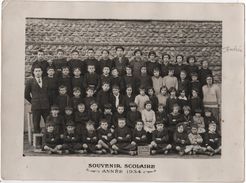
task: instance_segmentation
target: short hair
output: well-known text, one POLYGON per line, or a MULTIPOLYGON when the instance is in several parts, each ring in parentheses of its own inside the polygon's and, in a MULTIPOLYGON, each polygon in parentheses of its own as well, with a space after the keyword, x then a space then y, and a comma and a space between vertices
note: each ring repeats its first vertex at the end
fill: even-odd
POLYGON ((74 71, 78 69, 80 72, 81 70, 81 68, 79 67, 74 67, 73 70, 74 71))
POLYGON ((87 68, 90 66, 93 66, 95 69, 95 65, 92 63, 88 63, 87 68))
POLYGON ((179 56, 180 58, 181 56, 182 60, 184 60, 184 56, 180 54, 176 55, 176 61, 179 56))
POLYGON ((67 86, 63 85, 60 85, 58 89, 60 90, 61 89, 65 89, 63 88, 67 89, 67 86))
POLYGON ((103 81, 102 84, 102 86, 106 84, 110 85, 109 81, 103 81))
POLYGON ((69 110, 73 111, 73 108, 71 106, 67 106, 66 105, 65 110, 69 110))
POLYGON ((187 76, 187 72, 185 70, 181 70, 180 72, 181 74, 181 72, 186 74, 187 76))
POLYGON ((168 66, 168 71, 174 71, 176 69, 172 66, 170 66, 169 68, 168 66))
POLYGON ((176 108, 180 109, 180 107, 176 102, 172 107, 172 109, 176 108))
POLYGON ((93 122, 95 121, 89 120, 86 122, 86 125, 93 125, 93 127, 95 123, 93 122))
POLYGON ((62 49, 57 49, 57 53, 60 52, 64 53, 64 50, 62 49))
POLYGON ((109 124, 108 123, 108 121, 104 118, 103 117, 100 121, 100 124, 105 123, 109 124))
POLYGON ((142 84, 139 88, 139 90, 146 90, 145 86, 143 85, 142 84))
POLYGON ((143 64, 140 68, 140 71, 143 67, 147 68, 146 64, 143 64))
POLYGON ((141 123, 144 124, 143 121, 139 120, 138 119, 135 123, 136 126, 137 123, 141 123))
POLYGON ((197 62, 196 57, 193 55, 187 57, 187 61, 189 64, 189 61, 192 57, 194 60, 194 62, 197 62))
POLYGON ((56 69, 52 66, 48 66, 46 70, 47 70, 47 71, 51 69, 55 70, 56 69))
POLYGON ((122 118, 118 118, 118 122, 119 121, 121 120, 126 122, 126 118, 120 117, 122 118))
POLYGON ((134 102, 130 102, 129 104, 130 108, 133 107, 137 107, 137 104, 134 102))
POLYGON ((161 86, 160 89, 160 93, 162 89, 166 89, 168 93, 168 88, 165 86, 161 86))
POLYGON ((191 111, 191 110, 190 106, 185 105, 184 107, 183 105, 183 111, 187 110, 190 111, 191 111))
POLYGON ((77 107, 80 106, 85 106, 85 104, 83 103, 79 103, 78 102, 77 107))
POLYGON ((168 56, 169 59, 171 59, 171 56, 169 54, 165 53, 162 54, 162 58, 163 60, 164 56, 168 56))
POLYGON ((104 51, 107 52, 109 55, 109 50, 105 49, 104 49, 100 52, 103 53, 104 51))
POLYGON ((148 57, 151 57, 149 56, 154 55, 156 58, 156 52, 152 50, 152 52, 151 50, 148 54, 148 57))
POLYGON ((136 49, 134 52, 134 56, 137 52, 141 52, 140 53, 142 56, 142 51, 140 49, 136 49))
POLYGON ((121 46, 116 46, 115 48, 116 52, 118 49, 122 49, 120 50, 124 51, 124 48, 121 46))
POLYGON ((123 107, 124 109, 124 105, 123 104, 119 104, 117 107, 118 110, 119 107, 123 107))
POLYGON ((154 67, 153 72, 155 71, 159 71, 160 73, 160 68, 156 67, 154 67))
POLYGON ((126 86, 126 90, 128 88, 132 88, 134 87, 130 84, 127 84, 126 86))
POLYGON ((111 71, 116 70, 117 70, 118 73, 118 69, 115 67, 114 66, 111 70, 111 71))
POLYGON ((93 99, 90 103, 90 107, 91 106, 95 104, 98 105, 96 101, 94 100, 93 99))
POLYGON ((62 66, 62 70, 65 69, 70 69, 70 67, 68 66, 62 66))
POLYGON ((104 105, 104 109, 112 109, 112 105, 109 103, 104 105))
POLYGON ((75 49, 74 51, 73 49, 71 53, 78 53, 79 55, 79 51, 75 49))
POLYGON ((35 69, 41 69, 42 71, 42 67, 38 65, 35 65, 33 68, 33 72, 34 70, 35 69))
POLYGON ((121 88, 117 85, 113 85, 112 88, 113 89, 119 89, 121 88))
POLYGON ((152 90, 155 95, 155 91, 153 87, 149 87, 147 90, 147 91, 152 90))
POLYGON ((57 105, 52 105, 51 108, 51 110, 59 110, 59 106, 57 105))
POLYGON ((198 78, 198 74, 195 72, 193 72, 189 75, 193 76, 197 76, 198 78))
POLYGON ((171 93, 172 92, 176 92, 177 91, 175 87, 170 87, 169 92, 171 93))
POLYGON ((73 92, 77 91, 81 91, 80 87, 74 87, 73 90, 73 92))
POLYGON ((151 104, 152 105, 151 101, 147 100, 149 101, 146 101, 144 104, 144 106, 145 108, 147 104, 151 104))
POLYGON ((164 108, 165 107, 164 104, 160 103, 159 102, 158 107, 163 107, 164 108))

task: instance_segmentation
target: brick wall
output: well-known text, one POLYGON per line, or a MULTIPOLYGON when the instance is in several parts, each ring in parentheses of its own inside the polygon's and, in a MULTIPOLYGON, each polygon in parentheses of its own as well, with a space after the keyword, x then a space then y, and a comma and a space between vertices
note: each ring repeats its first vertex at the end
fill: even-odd
POLYGON ((109 49, 112 58, 115 54, 114 46, 119 45, 123 45, 125 48, 127 57, 131 57, 134 50, 138 48, 143 49, 145 58, 150 50, 155 50, 160 57, 163 52, 169 53, 174 60, 176 54, 182 54, 186 57, 190 55, 195 55, 197 58, 199 66, 202 60, 208 60, 216 82, 221 82, 222 36, 222 22, 208 21, 154 21, 136 21, 114 20, 73 20, 51 19, 26 19, 26 77, 30 77, 30 67, 35 58, 36 51, 41 47, 45 50, 45 54, 48 59, 54 58, 57 49, 60 48, 65 49, 67 57, 70 57, 69 53, 74 49, 78 49, 83 60, 86 56, 86 49, 91 47, 96 50, 96 57, 100 56, 100 51, 105 48, 109 49))

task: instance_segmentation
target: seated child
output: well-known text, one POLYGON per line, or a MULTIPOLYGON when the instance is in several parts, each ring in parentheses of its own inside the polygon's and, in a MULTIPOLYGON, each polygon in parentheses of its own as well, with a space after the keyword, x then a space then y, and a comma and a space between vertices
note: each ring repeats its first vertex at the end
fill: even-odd
POLYGON ((208 131, 205 135, 205 144, 207 148, 208 151, 213 152, 209 155, 217 154, 220 154, 221 152, 221 140, 220 136, 216 130, 216 123, 212 123, 214 122, 210 123, 208 127, 208 131))
POLYGON ((74 121, 73 108, 69 106, 67 106, 66 108, 65 106, 65 110, 64 121, 66 125, 69 121, 74 121))
POLYGON ((62 149, 64 150, 66 154, 70 153, 74 153, 78 152, 79 153, 83 153, 81 144, 79 142, 79 138, 75 131, 75 127, 73 121, 71 121, 66 124, 66 129, 64 135, 64 144, 62 145, 62 149))
POLYGON ((101 154, 103 153, 102 148, 103 147, 99 144, 98 143, 98 137, 95 129, 94 122, 90 120, 86 123, 86 129, 83 135, 83 145, 84 153, 92 153, 101 154))
POLYGON ((76 131, 78 135, 81 135, 85 129, 85 125, 86 123, 89 119, 88 113, 85 109, 85 105, 82 103, 81 103, 77 105, 77 109, 75 113, 75 121, 76 131))
POLYGON ((94 122, 94 127, 97 128, 98 128, 99 124, 99 120, 100 121, 102 117, 102 113, 98 110, 98 104, 94 101, 93 100, 90 104, 90 108, 91 110, 89 111, 89 115, 88 115, 90 120, 94 122))
POLYGON ((172 145, 168 143, 169 139, 168 131, 167 128, 165 128, 163 123, 161 121, 157 121, 156 124, 156 129, 157 130, 153 131, 152 141, 149 146, 150 146, 151 152, 152 155, 157 154, 163 154, 161 153, 167 154, 172 147, 172 145))
POLYGON ((198 133, 201 134, 205 133, 206 132, 205 127, 204 119, 201 114, 203 112, 199 109, 196 109, 195 111, 195 115, 193 116, 192 123, 197 125, 198 129, 198 133))
POLYGON ((184 155, 185 152, 184 151, 187 144, 189 144, 188 136, 186 131, 185 129, 185 125, 183 123, 179 123, 177 126, 176 131, 174 133, 174 138, 173 136, 174 142, 173 142, 175 150, 177 150, 178 151, 180 155, 184 155))
POLYGON ((111 145, 110 143, 113 138, 113 134, 111 130, 109 128, 108 121, 106 119, 102 119, 100 122, 100 126, 97 130, 98 138, 99 139, 98 142, 99 145, 102 146, 102 150, 104 153, 109 152, 111 152, 111 145))
POLYGON ((138 120, 137 119, 135 127, 132 134, 132 140, 131 144, 135 146, 135 154, 137 154, 136 151, 138 146, 144 146, 148 145, 147 134, 143 127, 144 125, 142 121, 138 120))
POLYGON ((83 102, 83 98, 81 96, 81 91, 79 87, 75 87, 74 89, 73 87, 73 95, 74 95, 71 99, 71 105, 75 111, 77 108, 77 106, 78 104, 83 102))
POLYGON ((65 107, 71 105, 71 100, 68 94, 67 93, 67 87, 63 85, 59 86, 59 94, 56 99, 55 102, 56 105, 58 105, 60 112, 61 115, 63 115, 65 111, 65 107))
POLYGON ((99 87, 102 87, 102 84, 105 82, 112 84, 111 83, 112 76, 111 78, 110 74, 110 70, 109 66, 104 66, 102 69, 102 75, 100 77, 100 82, 101 86, 99 87))
POLYGON ((126 114, 124 108, 124 106, 122 105, 118 105, 117 110, 113 115, 113 123, 112 128, 116 128, 118 124, 118 119, 121 118, 126 118, 126 114))
POLYGON ((112 108, 111 104, 105 104, 104 107, 103 118, 108 122, 108 126, 110 129, 113 123, 113 117, 112 108))
POLYGON ((216 130, 219 134, 221 133, 220 129, 220 125, 217 120, 213 115, 211 110, 207 109, 205 109, 204 121, 205 125, 205 130, 208 131, 208 127, 211 122, 215 122, 216 124, 216 130))
POLYGON ((131 144, 131 133, 130 129, 126 126, 126 120, 125 118, 122 118, 118 119, 118 124, 115 130, 114 131, 114 139, 110 142, 112 145, 112 150, 114 150, 110 153, 115 154, 116 154, 120 153, 125 154, 135 155, 135 152, 133 152, 135 148, 135 146, 131 144))
POLYGON ((205 154, 206 150, 206 148, 201 146, 203 142, 203 138, 202 137, 198 132, 198 128, 196 124, 192 124, 191 127, 191 129, 188 135, 189 143, 186 147, 185 149, 185 153, 194 154, 199 153, 201 154, 205 154))
POLYGON ((189 106, 185 106, 183 107, 183 111, 184 115, 183 113, 184 123, 183 121, 186 130, 189 130, 190 128, 190 127, 192 120, 191 110, 189 106))
POLYGON ((55 129, 54 124, 50 123, 46 123, 46 128, 43 138, 44 145, 43 143, 43 149, 49 153, 50 154, 54 153, 58 153, 60 154, 63 152, 61 151, 62 145, 59 144, 59 134, 56 133, 54 129, 55 129))
POLYGON ((155 124, 156 120, 155 113, 152 109, 152 106, 150 101, 146 101, 145 105, 145 109, 141 112, 142 118, 142 120, 144 124, 144 129, 147 133, 147 138, 148 142, 151 142, 152 138, 152 133, 155 129, 155 124))
POLYGON ((127 127, 131 129, 135 129, 134 128, 136 124, 136 120, 137 121, 141 120, 142 116, 141 118, 141 114, 138 110, 137 112, 137 107, 136 103, 132 102, 128 105, 130 105, 130 111, 128 111, 127 116, 127 127))
POLYGON ((64 119, 59 113, 59 107, 54 105, 52 106, 51 107, 50 115, 47 117, 46 122, 48 123, 52 123, 54 125, 55 131, 56 133, 60 135, 61 139, 62 138, 64 131, 65 128, 64 119))
POLYGON ((112 88, 112 92, 110 96, 110 102, 112 105, 112 110, 114 113, 117 109, 118 105, 123 104, 123 96, 120 92, 120 89, 118 85, 113 85, 112 88))
POLYGON ((158 99, 155 94, 155 92, 153 88, 148 88, 147 91, 149 98, 151 102, 153 111, 157 111, 158 107, 158 99))
POLYGON ((164 105, 162 106, 166 107, 166 102, 169 97, 169 95, 168 90, 166 86, 162 86, 160 89, 160 93, 157 95, 158 101, 158 103, 164 105))
POLYGON ((133 101, 137 104, 138 108, 138 111, 141 112, 144 108, 145 102, 148 101, 149 101, 149 97, 146 95, 145 91, 146 91, 144 87, 142 86, 140 86, 139 91, 140 94, 135 97, 135 101, 133 101))
POLYGON ((158 111, 156 113, 156 120, 158 121, 162 121, 163 122, 165 126, 167 126, 167 122, 168 118, 166 111, 163 105, 164 104, 159 104, 158 107, 158 111))
POLYGON ((160 89, 163 85, 163 79, 160 75, 160 69, 158 68, 154 68, 153 72, 152 76, 153 74, 152 78, 153 88, 155 92, 156 96, 157 95, 160 93, 160 89))
POLYGON ((110 103, 110 84, 108 82, 104 82, 103 84, 102 82, 102 90, 100 90, 97 94, 97 102, 100 110, 103 111, 104 109, 104 104, 110 103))

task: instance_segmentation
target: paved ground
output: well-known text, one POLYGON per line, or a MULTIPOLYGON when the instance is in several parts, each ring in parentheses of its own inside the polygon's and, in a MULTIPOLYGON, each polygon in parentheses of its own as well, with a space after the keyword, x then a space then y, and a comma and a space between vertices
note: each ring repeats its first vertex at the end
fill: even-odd
MULTIPOLYGON (((26 156, 63 156, 68 156, 91 157, 97 157, 100 155, 93 154, 71 154, 67 155, 48 154, 45 152, 34 152, 34 148, 28 144, 27 134, 25 134, 24 137, 24 151, 23 155, 26 156)), ((205 155, 188 155, 180 156, 174 153, 171 153, 167 155, 157 155, 149 156, 147 157, 154 158, 173 158, 190 159, 217 159, 221 157, 220 155, 209 156, 205 155)), ((122 155, 118 155, 104 154, 99 156, 102 157, 120 157, 137 158, 143 158, 142 156, 138 156, 122 155)))

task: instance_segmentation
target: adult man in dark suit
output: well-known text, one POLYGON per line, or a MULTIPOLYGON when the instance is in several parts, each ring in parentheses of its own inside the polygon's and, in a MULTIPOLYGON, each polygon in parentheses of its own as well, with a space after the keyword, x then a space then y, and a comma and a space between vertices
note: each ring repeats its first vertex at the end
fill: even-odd
POLYGON ((124 56, 124 48, 122 46, 118 46, 114 49, 116 49, 116 53, 117 55, 113 60, 113 62, 115 66, 119 72, 119 76, 124 76, 125 74, 125 70, 126 66, 130 63, 129 62, 128 58, 124 56))
POLYGON ((42 75, 43 77, 47 76, 47 67, 49 66, 48 62, 44 59, 44 51, 41 49, 39 49, 37 53, 37 59, 33 62, 31 70, 32 74, 34 70, 34 67, 38 66, 41 67, 43 73, 42 75))
POLYGON ((33 69, 33 75, 34 77, 27 81, 25 88, 25 99, 32 104, 31 108, 33 115, 33 119, 34 133, 39 133, 41 132, 40 125, 41 116, 42 116, 44 120, 44 122, 49 114, 49 101, 48 97, 47 84, 46 80, 43 80, 42 77, 42 68, 39 66, 35 66, 33 69))

